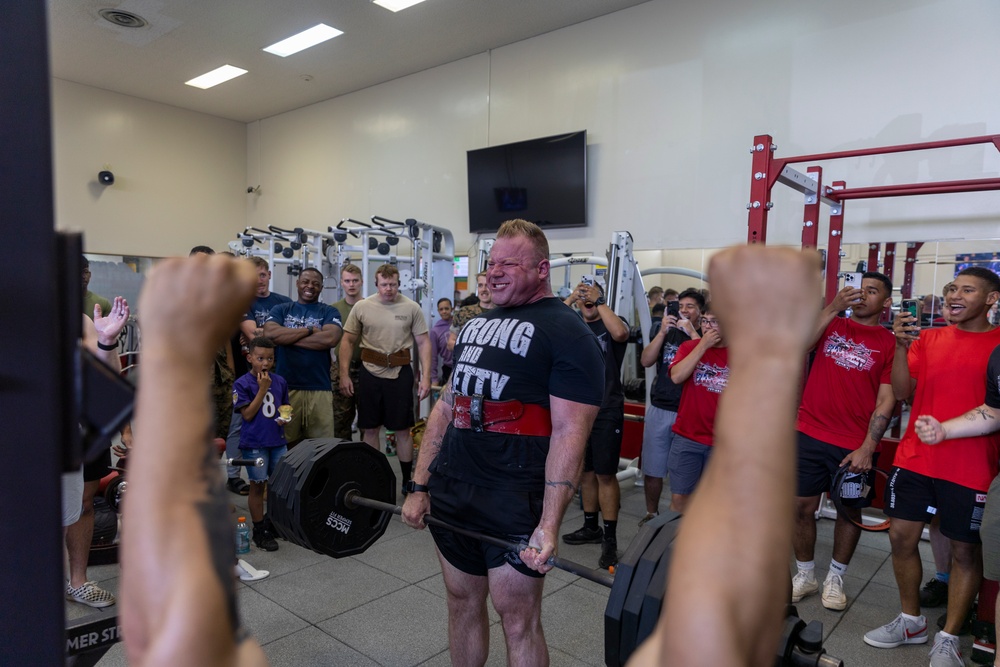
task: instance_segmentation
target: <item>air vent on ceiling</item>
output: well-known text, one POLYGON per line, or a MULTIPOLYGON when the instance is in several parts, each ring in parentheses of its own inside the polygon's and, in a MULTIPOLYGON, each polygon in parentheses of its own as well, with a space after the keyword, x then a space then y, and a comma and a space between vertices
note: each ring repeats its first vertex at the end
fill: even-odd
POLYGON ((99 10, 99 15, 107 21, 120 27, 131 28, 141 28, 147 26, 148 22, 142 17, 130 12, 118 9, 110 8, 99 10))

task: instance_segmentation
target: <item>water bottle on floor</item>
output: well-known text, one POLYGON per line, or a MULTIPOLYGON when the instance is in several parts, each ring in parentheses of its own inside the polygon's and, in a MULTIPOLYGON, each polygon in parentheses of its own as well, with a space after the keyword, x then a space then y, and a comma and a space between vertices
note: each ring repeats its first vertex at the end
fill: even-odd
POLYGON ((236 531, 236 554, 246 554, 250 552, 250 532, 245 516, 239 516, 236 531))
POLYGON ((386 456, 396 456, 396 441, 395 432, 387 429, 386 432, 386 456))

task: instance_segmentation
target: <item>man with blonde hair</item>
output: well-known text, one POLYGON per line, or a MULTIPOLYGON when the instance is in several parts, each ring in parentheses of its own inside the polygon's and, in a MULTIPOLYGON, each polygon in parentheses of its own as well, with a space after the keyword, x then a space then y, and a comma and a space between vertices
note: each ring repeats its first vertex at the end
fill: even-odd
POLYGON ((586 441, 604 394, 604 361, 596 338, 579 317, 551 293, 548 245, 542 230, 532 223, 517 219, 503 224, 492 247, 486 277, 496 307, 462 327, 455 349, 452 379, 432 411, 422 442, 418 463, 403 510, 404 523, 423 529, 422 517, 430 511, 445 522, 529 545, 518 553, 432 527, 447 590, 451 660, 454 665, 483 665, 489 648, 489 618, 485 599, 489 596, 502 621, 509 665, 546 665, 549 661, 541 624, 542 575, 552 567, 545 562, 555 553, 562 517, 577 488, 586 441))
POLYGON ((354 305, 344 325, 344 335, 340 348, 340 392, 346 396, 358 396, 358 427, 364 431, 364 441, 376 449, 380 448, 379 437, 381 426, 396 432, 396 444, 404 491, 412 471, 412 436, 409 429, 415 424, 413 392, 415 380, 411 363, 411 348, 415 342, 419 351, 419 370, 418 401, 428 396, 430 389, 431 346, 427 323, 419 304, 399 293, 399 271, 394 265, 384 264, 376 270, 376 293, 354 305), (349 374, 349 363, 356 345, 360 347, 361 365, 359 383, 356 387, 349 374))

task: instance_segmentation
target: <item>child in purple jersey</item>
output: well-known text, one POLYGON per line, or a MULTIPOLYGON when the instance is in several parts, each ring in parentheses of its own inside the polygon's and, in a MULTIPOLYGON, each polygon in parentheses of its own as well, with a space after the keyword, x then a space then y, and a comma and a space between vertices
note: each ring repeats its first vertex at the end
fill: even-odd
POLYGON ((233 386, 233 407, 242 415, 243 423, 240 433, 239 447, 244 458, 264 458, 265 466, 248 468, 250 487, 248 505, 253 523, 253 540, 259 549, 273 551, 278 549, 273 527, 264 514, 264 498, 267 479, 274 469, 278 461, 287 451, 284 427, 290 415, 282 415, 279 408, 289 404, 287 383, 284 378, 270 372, 275 362, 275 345, 268 338, 258 337, 251 342, 249 357, 251 371, 237 379, 233 386))

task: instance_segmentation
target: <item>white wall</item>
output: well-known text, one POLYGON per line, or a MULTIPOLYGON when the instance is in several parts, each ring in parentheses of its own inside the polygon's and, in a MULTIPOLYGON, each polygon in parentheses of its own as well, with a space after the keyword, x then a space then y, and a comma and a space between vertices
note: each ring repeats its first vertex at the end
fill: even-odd
MULTIPOLYGON (((772 133, 782 156, 1000 132, 1000 94, 992 83, 1000 56, 1000 43, 991 32, 1000 22, 1000 4, 989 0, 848 0, 838 3, 801 3, 788 0, 681 2, 656 1, 247 126, 249 179, 263 186, 248 208, 248 223, 322 228, 343 217, 415 217, 455 230, 458 249, 468 248, 465 150, 585 128, 589 133, 589 228, 548 232, 555 251, 602 251, 615 229, 631 230, 637 248, 700 248, 745 242, 751 146, 755 134, 772 133)), ((999 237, 1000 193, 849 202, 847 209, 847 241, 999 237)), ((1000 166, 996 149, 972 148, 940 153, 850 160, 827 166, 825 177, 857 186, 913 180, 996 176, 1000 166)), ((768 243, 799 243, 802 196, 787 189, 776 190, 768 243)))
POLYGON ((220 250, 244 224, 246 195, 246 125, 57 79, 52 81, 52 102, 56 227, 83 231, 86 252, 146 256, 186 255, 192 246, 205 244, 220 250), (97 174, 108 166, 115 175, 115 184, 107 187, 97 183, 97 174))
MULTIPOLYGON (((1000 52, 993 30, 1000 22, 1000 3, 990 0, 846 0, 837 4, 786 0, 678 2, 654 0, 646 4, 305 108, 244 125, 58 80, 53 81, 57 225, 84 229, 89 252, 152 255, 182 253, 198 242, 220 247, 245 225, 325 228, 343 217, 416 218, 454 230, 459 253, 475 243, 467 230, 466 150, 584 128, 589 132, 589 228, 550 231, 554 251, 602 252, 614 230, 630 230, 638 249, 712 248, 745 241, 752 136, 772 133, 782 156, 1000 132, 1000 93, 993 84, 1000 52), (96 184, 96 173, 109 163, 119 182, 107 190, 96 184), (260 184, 260 194, 246 195, 246 186, 260 184)), ((848 202, 846 242, 1000 237, 1000 193, 848 202)), ((998 151, 981 147, 895 157, 854 159, 826 165, 825 178, 859 186, 923 179, 977 178, 1000 173, 998 151)), ((798 244, 802 196, 780 187, 775 192, 768 242, 798 244)))

